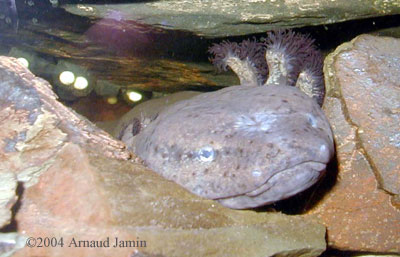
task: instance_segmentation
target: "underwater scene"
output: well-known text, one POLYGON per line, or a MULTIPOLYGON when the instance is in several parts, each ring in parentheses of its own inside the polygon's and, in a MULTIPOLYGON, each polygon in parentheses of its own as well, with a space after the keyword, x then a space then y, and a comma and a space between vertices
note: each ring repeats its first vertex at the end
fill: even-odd
POLYGON ((0 168, 0 257, 55 256, 179 257, 184 256, 308 256, 336 257, 400 256, 400 2, 396 0, 213 0, 0 0, 0 168))

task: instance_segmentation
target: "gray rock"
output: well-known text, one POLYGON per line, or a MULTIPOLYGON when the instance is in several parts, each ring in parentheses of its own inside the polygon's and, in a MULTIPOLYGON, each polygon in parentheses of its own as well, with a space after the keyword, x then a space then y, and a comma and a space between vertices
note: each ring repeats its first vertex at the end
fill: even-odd
POLYGON ((17 233, 0 233, 0 257, 7 257, 11 256, 18 250, 26 246, 26 243, 27 237, 21 235, 17 233))
POLYGON ((372 0, 364 1, 331 0, 313 1, 305 0, 267 1, 259 0, 255 1, 219 0, 192 1, 184 0, 163 0, 161 1, 140 2, 127 4, 112 4, 102 5, 86 4, 64 5, 65 9, 74 14, 100 19, 105 17, 120 20, 131 20, 163 28, 190 31, 198 35, 209 37, 221 37, 259 33, 283 27, 287 28, 336 23, 342 21, 400 13, 400 6, 398 0, 384 1, 376 1, 372 0))

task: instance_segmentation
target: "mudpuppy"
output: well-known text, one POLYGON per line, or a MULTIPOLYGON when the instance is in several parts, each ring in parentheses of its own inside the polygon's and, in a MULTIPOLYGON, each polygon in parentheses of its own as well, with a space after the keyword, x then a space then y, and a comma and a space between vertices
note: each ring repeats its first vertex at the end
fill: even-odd
POLYGON ((332 132, 328 121, 320 107, 323 103, 324 87, 322 72, 322 56, 315 47, 312 38, 290 31, 269 32, 262 41, 248 40, 238 43, 225 41, 219 44, 214 44, 209 50, 213 56, 211 60, 218 69, 225 70, 229 67, 236 73, 241 85, 228 87, 218 91, 197 95, 189 99, 172 104, 149 119, 131 121, 129 129, 121 129, 120 137, 135 153, 145 161, 146 165, 166 178, 174 181, 193 193, 203 197, 216 200, 225 206, 237 209, 252 208, 272 203, 289 197, 310 187, 324 174, 327 164, 334 154, 334 146, 332 132))

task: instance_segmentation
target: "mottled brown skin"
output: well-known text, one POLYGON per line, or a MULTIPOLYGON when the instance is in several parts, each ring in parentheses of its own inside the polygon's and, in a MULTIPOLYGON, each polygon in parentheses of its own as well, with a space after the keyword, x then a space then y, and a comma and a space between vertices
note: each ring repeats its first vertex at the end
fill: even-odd
POLYGON ((287 86, 233 86, 216 92, 206 93, 184 101, 179 102, 163 111, 142 131, 136 136, 133 150, 145 161, 148 166, 166 178, 174 181, 196 194, 206 198, 217 199, 225 206, 239 209, 260 206, 286 198, 306 189, 316 182, 323 172, 334 152, 332 134, 327 120, 316 102, 296 88, 287 86))

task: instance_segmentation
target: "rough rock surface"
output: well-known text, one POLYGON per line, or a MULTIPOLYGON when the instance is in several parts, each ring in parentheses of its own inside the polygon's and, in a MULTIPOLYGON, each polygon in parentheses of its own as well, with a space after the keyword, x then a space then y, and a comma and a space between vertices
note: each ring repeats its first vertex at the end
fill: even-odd
POLYGON ((56 101, 48 83, 34 76, 26 69, 17 64, 15 59, 0 57, 0 73, 2 80, 0 84, 0 114, 2 118, 0 140, 1 175, 12 171, 24 188, 19 194, 19 207, 14 218, 16 222, 15 233, 0 234, 0 254, 18 250, 13 256, 270 256, 317 256, 325 250, 325 230, 323 226, 300 217, 292 217, 277 213, 259 213, 251 211, 236 211, 224 208, 217 203, 194 196, 174 183, 166 180, 135 162, 129 161, 130 156, 119 142, 112 139, 106 134, 56 101), (107 240, 109 236, 110 247, 82 247, 82 240, 95 241, 107 240), (115 239, 133 241, 140 247, 113 247, 115 239), (40 242, 39 237, 54 239, 48 243, 59 243, 53 247, 37 247, 40 242), (36 238, 30 244, 37 243, 36 247, 24 247, 20 244, 28 237, 36 238))
POLYGON ((16 193, 17 186, 17 182, 15 174, 11 172, 3 172, 1 173, 0 174, 0 182, 1 180, 0 187, 0 227, 1 227, 10 223, 11 221, 11 214, 12 216, 11 208, 16 202, 17 198, 16 193))
POLYGON ((16 256, 40 256, 44 255, 57 256, 127 256, 137 251, 172 256, 269 256, 279 253, 289 253, 289 256, 298 256, 305 248, 308 255, 316 256, 323 251, 324 231, 323 227, 302 222, 297 218, 274 214, 258 214, 250 211, 241 213, 224 208, 213 202, 196 198, 172 182, 163 179, 154 173, 136 164, 105 158, 97 153, 84 151, 75 145, 67 143, 60 152, 57 159, 47 172, 40 177, 39 183, 26 190, 22 206, 16 218, 20 229, 35 237, 46 236, 64 238, 65 248, 24 248, 16 256), (97 249, 66 247, 73 238, 83 240, 104 240, 110 238, 110 248, 97 249), (116 237, 122 240, 146 241, 146 247, 112 248, 116 237))
POLYGON ((388 192, 396 195, 400 195, 400 40, 396 39, 363 35, 354 40, 351 44, 342 46, 337 52, 336 59, 332 67, 336 81, 331 81, 338 84, 351 122, 357 127, 357 135, 376 174, 380 187, 388 192))
POLYGON ((263 32, 281 27, 299 27, 335 23, 348 20, 387 15, 400 13, 400 4, 397 0, 381 1, 367 0, 369 1, 325 0, 320 1, 300 0, 270 1, 258 0, 254 1, 220 0, 193 1, 183 0, 163 0, 159 1, 141 2, 125 4, 111 4, 105 5, 83 4, 67 5, 63 7, 71 13, 98 19, 109 17, 116 19, 139 21, 146 24, 161 28, 190 31, 198 35, 210 37, 219 37, 257 33, 263 32))
POLYGON ((326 225, 328 230, 328 244, 336 249, 375 252, 387 252, 400 253, 400 203, 399 198, 400 176, 400 104, 400 50, 400 40, 392 38, 361 35, 350 42, 338 47, 335 52, 329 55, 325 61, 325 73, 329 96, 325 102, 324 109, 331 123, 334 133, 337 146, 338 172, 336 183, 332 189, 307 216, 315 216, 326 225))

